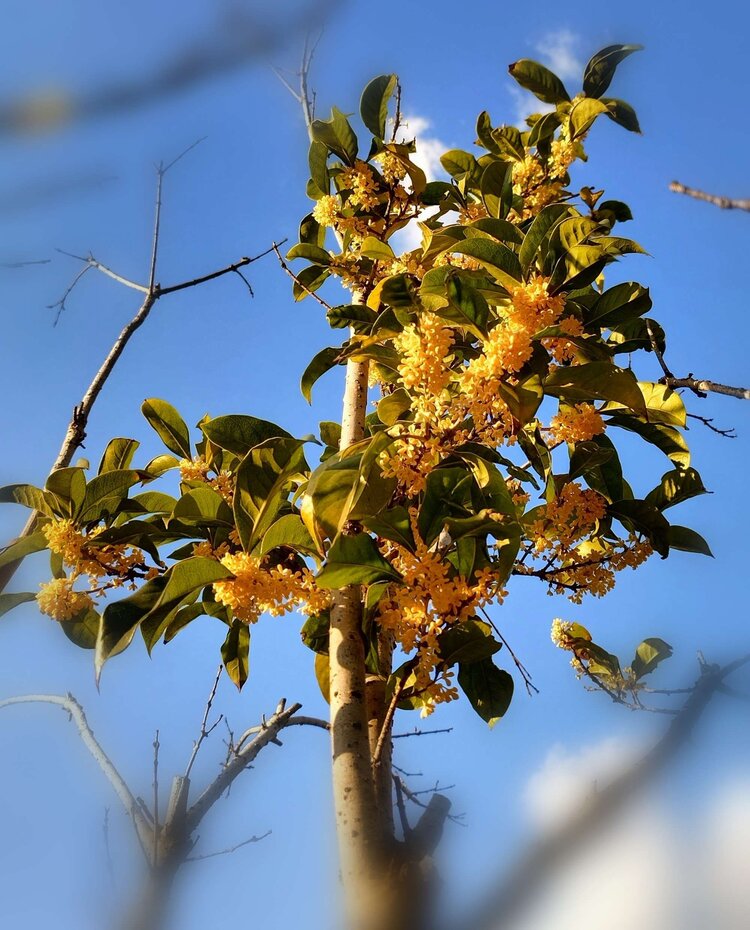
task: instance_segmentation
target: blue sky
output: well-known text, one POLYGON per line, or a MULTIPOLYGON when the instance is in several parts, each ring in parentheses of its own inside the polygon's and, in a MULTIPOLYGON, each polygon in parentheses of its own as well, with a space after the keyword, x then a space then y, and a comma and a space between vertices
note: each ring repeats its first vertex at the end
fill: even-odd
MULTIPOLYGON (((536 57, 568 70, 611 42, 642 42, 647 49, 622 65, 612 92, 635 105, 645 134, 634 136, 607 122, 592 133, 589 164, 579 179, 630 203, 636 220, 628 230, 649 252, 615 273, 651 286, 656 318, 668 329, 672 368, 738 384, 749 380, 745 348, 747 215, 722 212, 668 193, 671 179, 723 193, 745 196, 750 129, 746 120, 745 8, 722 0, 707 13, 675 3, 501 5, 480 0, 458 13, 455 3, 382 3, 343 5, 321 44, 313 79, 322 112, 332 103, 353 111, 363 83, 375 74, 397 70, 404 88, 404 108, 425 138, 470 149, 477 112, 487 108, 496 123, 517 121, 520 101, 506 68, 517 57, 536 57)), ((4 326, 0 388, 3 398, 0 482, 43 481, 73 407, 117 332, 135 310, 137 294, 91 273, 73 294, 56 328, 48 305, 59 299, 77 266, 53 250, 88 251, 130 278, 143 280, 147 272, 156 162, 207 136, 167 177, 159 277, 164 284, 202 274, 293 234, 305 211, 306 136, 297 104, 262 63, 128 113, 48 134, 0 137, 0 199, 47 178, 105 174, 117 179, 28 209, 0 212, 2 261, 51 258, 49 265, 0 272, 4 326)), ((452 899, 458 903, 522 846, 527 824, 517 798, 554 743, 574 752, 607 738, 634 739, 657 733, 659 720, 629 715, 583 689, 548 639, 552 616, 581 620, 610 648, 627 656, 644 635, 661 635, 676 647, 664 679, 682 685, 694 676, 696 649, 719 661, 746 650, 746 532, 750 511, 744 483, 750 436, 749 410, 736 400, 711 398, 691 408, 739 431, 739 439, 725 441, 697 425, 689 432, 695 463, 713 493, 681 507, 680 520, 709 538, 716 560, 679 553, 622 577, 613 596, 574 607, 521 580, 496 618, 542 691, 529 700, 520 688, 507 718, 490 733, 463 702, 432 718, 454 733, 398 742, 399 765, 425 775, 414 782, 456 784, 451 794, 469 827, 450 829, 441 862, 452 899)), ((139 438, 143 462, 159 447, 138 410, 145 396, 165 397, 193 424, 205 413, 253 412, 303 435, 336 415, 342 384, 334 373, 318 384, 311 410, 298 392, 297 377, 313 353, 332 340, 317 304, 292 302, 288 280, 270 259, 251 268, 255 300, 234 277, 163 300, 132 342, 95 409, 85 450, 94 462, 112 434, 139 438)), ((53 923, 57 930, 96 928, 109 896, 101 835, 103 807, 111 805, 118 894, 126 890, 132 863, 130 836, 100 775, 54 708, 5 710, 0 720, 0 924, 31 929, 53 923)), ((201 832, 206 853, 270 828, 274 834, 262 844, 192 868, 176 925, 184 930, 213 929, 219 903, 271 930, 297 925, 329 927, 335 879, 325 736, 296 730, 244 777, 201 832)), ((95 730, 140 794, 149 794, 151 741, 161 728, 163 775, 183 769, 215 671, 222 633, 205 618, 149 660, 139 643, 108 666, 97 695, 90 654, 75 650, 52 623, 27 607, 0 621, 0 696, 32 691, 73 692, 85 704, 95 730)), ((171 47, 185 45, 215 26, 215 3, 132 0, 129 4, 6 0, 5 52, 0 58, 1 99, 49 87, 80 94, 103 82, 157 66, 171 47)), ((250 682, 240 696, 224 681, 216 705, 240 731, 285 696, 322 715, 324 708, 294 618, 263 620, 253 632, 250 682)), ((722 706, 668 783, 669 803, 690 805, 748 767, 750 743, 738 708, 722 706)), ((636 480, 648 491, 663 462, 635 447, 625 452, 636 480)), ((44 577, 44 565, 29 559, 14 587, 33 590, 44 577)), ((198 777, 211 777, 223 751, 218 732, 199 765, 198 777)), ((0 514, 0 539, 19 530, 24 514, 6 507, 0 514)), ((273 62, 293 69, 298 52, 290 47, 273 62)))

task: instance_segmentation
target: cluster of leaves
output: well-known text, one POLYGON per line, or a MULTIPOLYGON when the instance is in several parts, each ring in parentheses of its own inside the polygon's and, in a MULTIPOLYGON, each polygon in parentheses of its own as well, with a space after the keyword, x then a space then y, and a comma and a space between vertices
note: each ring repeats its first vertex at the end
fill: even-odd
MULTIPOLYGON (((297 300, 315 294, 332 274, 352 291, 352 301, 327 310, 332 328, 351 328, 348 340, 317 354, 301 378, 306 398, 320 375, 351 360, 368 363, 382 394, 361 442, 339 450, 340 424, 320 424, 321 464, 310 470, 300 441, 273 424, 241 414, 202 420, 196 450, 181 416, 165 401, 147 400, 143 411, 170 451, 139 470, 129 468, 136 442, 113 439, 97 476, 87 483, 82 466, 54 473, 43 490, 13 485, 0 495, 40 512, 42 522, 69 519, 85 534, 98 530, 90 545, 130 545, 144 552, 144 570, 134 573, 135 593, 61 624, 78 645, 96 648, 97 666, 127 646, 139 628, 149 650, 162 637, 167 641, 203 613, 227 625, 223 657, 238 686, 247 678, 248 629, 216 595, 215 584, 233 576, 217 553, 244 552, 265 569, 284 566, 297 573, 314 564, 320 590, 361 584, 369 671, 387 676, 401 707, 427 709, 449 691, 452 673, 478 713, 491 724, 505 713, 512 695, 512 677, 492 661, 502 644, 475 612, 486 602, 503 598, 510 575, 534 575, 556 591, 586 587, 576 579, 577 564, 593 557, 605 564, 617 547, 643 541, 664 558, 673 549, 711 554, 697 532, 668 523, 664 510, 704 491, 682 434, 686 413, 681 398, 665 386, 635 377, 632 358, 665 343, 646 287, 632 281, 604 287, 603 270, 622 256, 643 250, 613 228, 632 218, 628 206, 588 187, 570 192, 569 164, 584 157, 583 140, 600 114, 635 132, 639 127, 632 107, 604 96, 617 66, 636 47, 613 46, 595 55, 586 68, 582 92, 572 99, 557 76, 527 59, 510 66, 512 77, 554 110, 529 117, 527 129, 493 125, 486 111, 477 120, 479 155, 453 149, 441 159, 450 181, 428 181, 414 160, 416 142, 386 141, 389 103, 397 86, 394 75, 375 79, 363 92, 360 118, 372 137, 366 158, 360 160, 358 139, 347 117, 335 108, 330 120, 314 122, 308 193, 317 207, 301 221, 300 240, 287 257, 307 260, 293 287, 297 300), (495 389, 506 410, 503 440, 490 439, 470 411, 447 430, 418 417, 426 398, 405 381, 404 337, 437 320, 450 333, 450 354, 443 358, 447 409, 455 410, 462 376, 503 326, 518 293, 540 281, 549 300, 561 299, 573 329, 554 324, 529 333, 528 358, 498 379, 495 389), (404 563, 428 557, 439 563, 445 582, 469 597, 439 618, 428 604, 414 639, 397 639, 406 660, 395 672, 378 667, 382 621, 408 585, 404 563), (604 510, 565 556, 536 563, 545 511, 572 484, 594 491, 604 510), (666 455, 671 467, 651 491, 638 498, 625 478, 614 439, 620 430, 640 437, 666 455), (602 420, 602 433, 581 441, 552 442, 545 410, 571 411, 583 403, 602 420), (430 444, 431 463, 412 487, 384 463, 398 457, 418 426, 430 444), (130 496, 131 488, 169 475, 184 459, 204 469, 192 481, 185 470, 176 497, 153 489, 130 496), (401 256, 393 249, 392 237, 411 222, 419 222, 423 244, 401 256), (325 249, 328 226, 338 234, 336 250, 325 249), (429 685, 418 672, 428 656, 429 685), (541 497, 538 506, 526 509, 532 492, 541 497), (562 358, 551 347, 563 343, 562 358)), ((323 608, 306 619, 302 639, 314 651, 320 680, 326 681, 328 614, 323 608)), ((47 547, 42 525, 38 533, 4 550, 0 563, 47 547)), ((64 571, 54 556, 53 573, 64 571)))

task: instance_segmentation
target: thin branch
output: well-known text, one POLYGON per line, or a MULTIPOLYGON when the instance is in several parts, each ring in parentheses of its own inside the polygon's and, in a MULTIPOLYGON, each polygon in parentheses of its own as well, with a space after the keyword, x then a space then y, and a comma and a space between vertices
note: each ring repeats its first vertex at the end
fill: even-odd
POLYGON ((138 837, 142 844, 147 843, 151 835, 151 826, 145 818, 136 800, 125 781, 102 747, 96 739, 92 730, 87 721, 83 708, 71 694, 65 696, 41 694, 30 694, 10 698, 0 701, 0 709, 13 705, 31 703, 45 703, 58 706, 64 710, 75 725, 82 741, 112 786, 128 815, 133 819, 138 837))
POLYGON ((62 314, 66 309, 66 303, 67 299, 80 281, 93 266, 87 263, 76 275, 71 283, 66 289, 61 298, 56 302, 47 306, 47 309, 52 309, 56 310, 55 318, 52 325, 56 326, 62 314))
POLYGON ((412 731, 392 735, 392 739, 397 739, 413 737, 418 737, 428 735, 446 734, 452 732, 453 727, 426 730, 415 727, 412 731))
POLYGON ((153 781, 152 785, 153 791, 153 864, 157 864, 159 860, 159 834, 161 828, 159 814, 159 783, 158 779, 160 742, 159 741, 159 730, 157 729, 155 734, 155 738, 153 744, 153 781))
POLYGON ((385 715, 372 758, 371 763, 374 770, 380 765, 383 751, 390 733, 397 706, 405 686, 406 679, 402 678, 395 689, 385 715))
MULTIPOLYGON (((233 263, 208 274, 166 287, 157 286, 155 292, 157 299, 166 295, 197 286, 216 279, 230 273, 239 273, 239 269, 249 265, 277 250, 277 244, 275 244, 262 252, 252 257, 244 257, 233 263)), ((252 289, 244 276, 240 275, 245 282, 252 294, 252 289)), ((284 239, 279 244, 283 244, 288 240, 284 239)))
MULTIPOLYGON (((400 775, 394 774, 393 778, 406 799, 426 811, 429 807, 429 802, 425 803, 421 801, 417 793, 411 790, 400 775)), ((457 815, 452 815, 448 814, 447 819, 460 826, 467 826, 464 822, 465 815, 461 814, 457 815)), ((434 798, 434 792, 430 792, 434 798)))
POLYGON ((240 741, 235 753, 211 784, 207 787, 186 813, 186 829, 188 836, 192 833, 208 811, 244 769, 250 765, 265 746, 278 742, 278 735, 288 724, 300 708, 301 704, 294 704, 288 708, 282 699, 273 715, 262 723, 259 728, 253 728, 256 733, 254 739, 246 742, 249 731, 240 741))
POLYGON ((272 249, 276 254, 281 267, 292 279, 299 287, 329 311, 333 310, 333 307, 322 298, 314 291, 307 287, 291 269, 282 256, 277 243, 273 243, 272 249))
POLYGON ((533 684, 532 676, 526 667, 519 659, 497 626, 492 620, 486 610, 482 607, 480 609, 484 617, 507 650, 523 679, 527 692, 531 697, 532 693, 539 693, 539 689, 533 684))
POLYGON ((636 764, 591 797, 581 811, 552 834, 540 840, 497 887, 493 888, 471 915, 449 926, 454 930, 489 930, 510 924, 526 904, 534 901, 550 876, 554 875, 560 863, 570 858, 595 832, 616 815, 641 786, 663 770, 690 738, 714 695, 722 689, 727 678, 750 662, 750 655, 746 655, 723 667, 702 664, 700 676, 680 711, 672 720, 664 736, 636 764))
POLYGON ((200 861, 230 854, 248 845, 259 842, 271 835, 272 831, 268 830, 264 834, 253 836, 240 843, 228 848, 210 853, 193 856, 188 856, 185 861, 190 862, 200 861))
POLYGON ((185 771, 184 778, 189 779, 192 769, 202 745, 205 740, 221 721, 224 718, 222 714, 209 728, 208 719, 217 691, 219 683, 223 670, 223 665, 219 665, 218 670, 206 703, 202 720, 201 727, 198 739, 194 743, 194 747, 185 771))
POLYGON ((646 325, 652 349, 663 372, 660 382, 671 388, 688 388, 697 396, 705 398, 709 392, 717 393, 745 400, 750 400, 750 389, 731 386, 705 379, 696 379, 690 372, 687 378, 677 378, 666 363, 663 352, 660 347, 651 321, 646 319, 646 325))
POLYGON ((724 429, 713 425, 713 419, 692 413, 687 413, 687 417, 693 419, 697 420, 713 432, 726 438, 732 439, 737 438, 737 434, 735 428, 730 428, 724 429))
POLYGON ((743 211, 750 211, 750 199, 738 199, 715 195, 685 185, 677 181, 672 181, 669 186, 670 191, 681 194, 709 203, 722 209, 737 209, 743 211))
POLYGON ((106 870, 110 881, 110 885, 114 888, 115 884, 115 875, 110 843, 110 832, 109 807, 105 807, 104 811, 103 828, 102 826, 105 851, 105 856, 106 870))

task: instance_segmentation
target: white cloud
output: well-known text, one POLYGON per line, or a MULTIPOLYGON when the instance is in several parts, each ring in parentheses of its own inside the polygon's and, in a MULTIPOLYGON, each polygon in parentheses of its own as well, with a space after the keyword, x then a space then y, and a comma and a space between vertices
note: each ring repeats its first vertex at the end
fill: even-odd
MULTIPOLYGON (((705 930, 747 930, 750 910, 750 886, 748 868, 750 861, 750 778, 725 783, 689 810, 675 814, 654 796, 637 798, 582 850, 571 855, 542 894, 538 896, 528 913, 508 930, 579 930, 584 923, 606 930, 705 930)), ((529 815, 543 834, 577 812, 597 783, 604 784, 639 756, 638 748, 614 739, 570 753, 557 747, 528 782, 524 797, 529 815)))
POLYGON ((440 162, 440 156, 449 148, 441 140, 428 131, 433 127, 431 121, 423 116, 415 115, 409 115, 403 117, 396 141, 401 142, 409 142, 416 139, 417 149, 412 159, 427 175, 428 180, 434 180, 440 177, 444 177, 445 173, 440 162))
MULTIPOLYGON (((411 157, 414 163, 424 171, 428 181, 445 178, 446 174, 440 162, 440 156, 449 148, 444 142, 430 132, 432 125, 431 121, 425 117, 413 114, 404 116, 396 138, 397 142, 410 142, 416 139, 416 151, 411 157)), ((422 235, 419 226, 413 221, 403 230, 395 234, 392 243, 397 252, 413 250, 420 246, 422 235)))
POLYGON ((578 78, 582 76, 583 64, 578 57, 576 49, 579 44, 579 37, 568 29, 565 28, 545 34, 535 46, 536 50, 541 55, 541 61, 563 80, 578 78))

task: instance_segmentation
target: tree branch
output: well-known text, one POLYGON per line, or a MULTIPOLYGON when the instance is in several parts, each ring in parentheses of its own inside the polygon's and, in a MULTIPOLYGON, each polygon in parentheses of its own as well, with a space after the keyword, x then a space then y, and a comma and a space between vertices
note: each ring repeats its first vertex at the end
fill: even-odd
POLYGON ((10 698, 0 701, 0 709, 17 704, 38 703, 45 703, 58 706, 66 712, 76 727, 82 741, 112 786, 126 812, 133 820, 140 843, 146 848, 152 840, 152 828, 144 816, 136 799, 117 769, 95 737, 93 732, 87 721, 83 708, 71 694, 66 696, 42 694, 30 694, 10 698))
POLYGON ((688 196, 714 205, 722 209, 737 209, 743 211, 750 211, 750 199, 737 199, 714 195, 685 185, 677 181, 672 181, 669 186, 670 191, 688 196))

